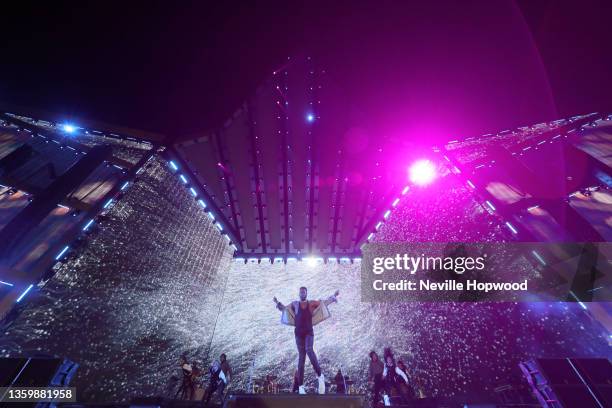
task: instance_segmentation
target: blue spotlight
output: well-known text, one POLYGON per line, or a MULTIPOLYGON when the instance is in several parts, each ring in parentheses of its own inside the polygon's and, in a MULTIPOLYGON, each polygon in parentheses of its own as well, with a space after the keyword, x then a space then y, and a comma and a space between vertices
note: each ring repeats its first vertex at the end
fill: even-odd
POLYGON ((61 127, 64 132, 71 134, 75 132, 76 131, 76 127, 74 125, 70 124, 63 124, 61 127))
POLYGON ((307 122, 311 123, 314 122, 315 118, 314 114, 310 113, 306 115, 306 118, 307 122))

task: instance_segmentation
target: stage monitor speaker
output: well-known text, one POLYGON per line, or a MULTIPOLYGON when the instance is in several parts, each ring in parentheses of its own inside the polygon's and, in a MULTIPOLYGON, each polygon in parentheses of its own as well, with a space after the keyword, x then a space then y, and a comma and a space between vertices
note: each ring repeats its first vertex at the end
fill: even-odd
POLYGON ((304 395, 286 394, 288 395, 276 394, 267 395, 259 394, 240 394, 229 396, 226 401, 225 408, 310 408, 314 407, 323 408, 365 408, 365 397, 362 395, 336 395, 332 394, 324 395, 304 395))

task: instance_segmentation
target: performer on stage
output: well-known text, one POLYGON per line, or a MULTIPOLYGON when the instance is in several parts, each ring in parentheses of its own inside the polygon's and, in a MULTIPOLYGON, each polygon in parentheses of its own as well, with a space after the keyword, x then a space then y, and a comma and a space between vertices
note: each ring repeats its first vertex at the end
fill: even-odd
POLYGON ((307 300, 307 288, 302 286, 299 290, 299 296, 300 300, 291 302, 288 306, 285 306, 274 297, 273 300, 277 308, 282 312, 281 321, 283 324, 295 326, 295 338, 298 351, 298 375, 297 379, 299 394, 306 394, 303 384, 305 358, 307 354, 318 378, 318 390, 319 394, 325 394, 325 379, 318 362, 317 357, 313 349, 314 337, 313 326, 330 317, 331 315, 327 306, 337 301, 338 290, 329 299, 316 301, 318 300, 311 301, 307 300))
POLYGON ((226 385, 230 383, 232 375, 232 371, 231 366, 230 367, 228 360, 227 362, 227 357, 225 353, 222 353, 220 356, 221 371, 222 370, 224 374, 226 379, 225 383, 226 385))
POLYGON ((186 356, 182 355, 180 358, 179 364, 181 368, 182 374, 182 381, 180 386, 174 398, 177 399, 182 399, 191 400, 195 392, 195 385, 194 381, 195 377, 194 369, 193 365, 189 363, 186 356))
POLYGON ((223 405, 224 401, 224 390, 226 386, 229 381, 229 377, 225 373, 222 368, 224 362, 229 367, 225 359, 225 355, 223 353, 221 357, 222 361, 221 362, 215 360, 211 365, 209 369, 210 377, 210 381, 204 396, 202 400, 204 406, 208 406, 213 393, 218 390, 218 393, 221 405, 223 405))
POLYGON ((298 372, 299 371, 295 370, 293 379, 292 390, 293 393, 298 392, 299 388, 298 381, 299 383, 298 376, 298 372))
POLYGON ((346 387, 345 378, 343 374, 339 368, 338 371, 335 377, 336 389, 336 393, 339 394, 346 394, 346 387))
POLYGON ((385 395, 383 395, 385 406, 391 406, 389 395, 394 387, 402 399, 405 404, 409 403, 409 399, 405 391, 405 385, 408 384, 408 379, 405 373, 398 367, 397 367, 391 350, 387 348, 384 353, 385 359, 385 364, 382 375, 385 389, 385 395))
POLYGON ((382 376, 384 368, 384 364, 379 358, 375 351, 371 351, 369 355, 370 359, 368 379, 372 387, 372 407, 376 407, 380 399, 380 394, 384 387, 382 376))

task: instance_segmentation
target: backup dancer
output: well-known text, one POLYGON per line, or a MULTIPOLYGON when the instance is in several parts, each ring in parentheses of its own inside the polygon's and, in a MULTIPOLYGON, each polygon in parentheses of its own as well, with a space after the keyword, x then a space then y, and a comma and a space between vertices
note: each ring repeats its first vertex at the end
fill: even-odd
POLYGON ((391 405, 389 396, 392 388, 395 388, 398 393, 405 404, 409 403, 409 398, 405 391, 405 385, 408 384, 408 379, 406 374, 396 365, 394 357, 390 349, 386 348, 384 354, 385 363, 382 375, 385 393, 383 396, 385 406, 389 406, 391 405))
POLYGON ((302 286, 299 290, 299 301, 294 301, 286 306, 281 303, 274 296, 273 300, 278 310, 282 311, 281 323, 288 325, 295 326, 295 338, 298 351, 298 361, 297 380, 298 390, 301 395, 306 393, 303 384, 305 358, 307 354, 310 361, 317 375, 318 381, 318 394, 325 394, 325 379, 318 362, 317 357, 313 349, 314 337, 313 326, 330 317, 331 315, 327 306, 337 301, 339 290, 326 300, 307 300, 307 288, 302 286))
POLYGON ((220 404, 223 405, 224 401, 224 390, 229 381, 230 370, 224 354, 221 354, 221 361, 214 360, 209 369, 210 377, 209 385, 205 391, 205 394, 202 400, 202 406, 207 407, 214 392, 218 392, 220 404), (229 372, 224 372, 224 363, 227 371, 229 372))
POLYGON ((376 407, 380 399, 380 395, 384 388, 384 385, 382 376, 384 369, 384 365, 374 350, 369 353, 370 360, 368 376, 368 380, 372 386, 372 408, 376 407))

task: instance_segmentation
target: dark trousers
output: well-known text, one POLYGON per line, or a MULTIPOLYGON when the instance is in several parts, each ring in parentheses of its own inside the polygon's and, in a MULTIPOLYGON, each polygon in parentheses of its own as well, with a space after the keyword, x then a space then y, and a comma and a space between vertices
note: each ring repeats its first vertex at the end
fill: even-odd
POLYGON ((298 386, 303 385, 304 372, 305 358, 307 354, 314 369, 318 376, 322 375, 321 374, 321 370, 318 362, 317 357, 313 349, 314 337, 313 335, 309 335, 301 336, 296 334, 295 338, 298 351, 298 375, 297 380, 298 386))
POLYGON ((379 401, 380 401, 381 393, 384 387, 384 383, 382 378, 382 374, 376 374, 374 377, 373 382, 374 382, 373 386, 372 395, 372 407, 376 407, 379 401))
POLYGON ((204 403, 204 406, 207 406, 209 403, 213 393, 216 391, 218 391, 220 402, 223 406, 224 398, 223 392, 224 392, 225 384, 221 379, 214 381, 210 382, 205 392, 205 395, 203 399, 204 403))
POLYGON ((396 382, 388 381, 384 383, 384 389, 386 394, 391 398, 391 392, 393 388, 395 388, 403 404, 408 404, 410 401, 410 399, 407 392, 406 393, 406 388, 404 383, 401 384, 396 382))
POLYGON ((192 380, 190 376, 184 375, 182 382, 175 396, 175 400, 176 398, 191 400, 195 392, 195 385, 192 380))

